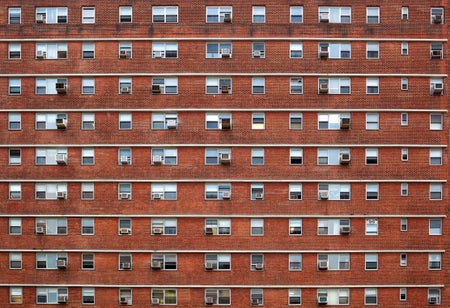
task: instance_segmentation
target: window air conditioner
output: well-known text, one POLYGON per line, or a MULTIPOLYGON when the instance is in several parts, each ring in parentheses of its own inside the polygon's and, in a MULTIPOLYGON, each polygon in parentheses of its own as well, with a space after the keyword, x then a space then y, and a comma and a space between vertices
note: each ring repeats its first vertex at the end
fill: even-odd
POLYGON ((259 50, 254 50, 253 53, 253 57, 256 58, 260 58, 261 56, 261 51, 259 50))
POLYGON ((36 53, 36 58, 39 59, 45 59, 46 57, 46 53, 44 51, 40 50, 39 49, 36 53))
POLYGON ((127 50, 120 50, 119 55, 119 57, 123 59, 124 58, 128 58, 128 54, 127 50))
POLYGON ((343 129, 349 129, 350 125, 350 118, 348 117, 341 117, 340 122, 340 128, 343 129))
POLYGON ((65 269, 67 266, 67 261, 64 259, 57 259, 57 268, 61 269, 65 269))
POLYGON ((153 234, 162 234, 163 232, 163 228, 159 227, 154 227, 152 230, 153 234))
POLYGON ((320 50, 319 55, 320 58, 324 58, 324 59, 328 58, 329 54, 328 45, 324 46, 320 46, 320 50))
POLYGON ((220 118, 221 129, 223 130, 227 130, 231 129, 231 119, 229 118, 222 118, 221 120, 220 118))
POLYGON ((163 156, 159 155, 153 155, 152 158, 153 164, 162 164, 163 162, 163 156))
POLYGON ((329 22, 329 13, 327 12, 324 12, 320 13, 320 22, 329 22))
POLYGON ((155 200, 163 200, 164 198, 164 193, 159 193, 160 192, 156 193, 152 193, 152 199, 155 200))
POLYGON ((262 200, 264 196, 263 193, 256 193, 255 195, 255 199, 262 200))
POLYGON ((153 305, 159 305, 160 303, 160 299, 158 298, 152 298, 151 303, 153 305))
POLYGON ((212 297, 206 297, 205 300, 205 304, 210 305, 214 304, 214 298, 212 297))
POLYGON ((39 23, 44 23, 46 19, 45 15, 43 14, 38 14, 36 17, 36 22, 39 23))
POLYGON ((128 301, 126 297, 120 297, 119 302, 119 303, 123 305, 124 304, 128 304, 128 301))
POLYGON ((319 295, 317 299, 318 304, 327 304, 328 300, 328 299, 327 295, 319 295))
POLYGON ((256 263, 255 265, 255 269, 258 270, 263 270, 264 268, 264 264, 262 263, 256 263))
POLYGON ((129 157, 127 156, 120 156, 120 163, 123 164, 128 164, 129 161, 129 157))
POLYGON ((58 303, 67 303, 68 301, 68 297, 65 295, 58 295, 58 300, 57 298, 58 303))
POLYGON ((162 269, 163 265, 162 261, 156 260, 152 260, 151 264, 151 268, 154 269, 162 269))
POLYGON ((123 235, 129 234, 131 233, 131 229, 129 228, 120 228, 119 233, 123 235))
POLYGON ((163 52, 161 51, 154 51, 153 53, 153 57, 156 58, 162 58, 163 52))
POLYGON ((225 191, 226 192, 222 192, 222 198, 225 199, 231 199, 231 192, 225 191))
POLYGON ((431 59, 441 59, 442 55, 442 51, 440 50, 432 50, 431 53, 431 59))
POLYGON ((221 58, 231 58, 231 49, 229 48, 223 48, 220 50, 220 54, 221 58))
POLYGON ((126 200, 130 199, 130 193, 119 193, 119 198, 122 200, 126 200))
POLYGON ((205 263, 205 269, 208 270, 213 270, 214 268, 214 264, 210 262, 206 262, 208 263, 205 263))
POLYGON ((341 165, 346 165, 350 163, 350 153, 341 153, 340 156, 339 161, 341 165))
POLYGON ((221 164, 230 164, 231 162, 231 154, 229 153, 219 153, 219 160, 221 164))
POLYGON ((322 190, 324 191, 319 191, 319 198, 322 200, 327 200, 329 198, 329 194, 327 190, 322 190))
POLYGON ((442 22, 442 15, 432 15, 432 20, 434 24, 441 24, 442 22))
POLYGON ((67 119, 65 118, 57 118, 56 121, 56 125, 58 129, 66 129, 67 127, 67 119))
POLYGON ((173 119, 168 120, 166 121, 166 125, 168 129, 175 129, 177 126, 177 120, 173 119))
POLYGON ((122 94, 126 94, 130 93, 131 89, 130 91, 130 87, 121 87, 120 89, 120 93, 122 94))
POLYGON ((209 227, 206 227, 205 230, 205 235, 213 235, 213 228, 209 227))
POLYGON ((320 83, 319 86, 319 93, 324 94, 328 93, 328 83, 320 83))
POLYGON ((58 153, 60 154, 56 154, 56 160, 57 164, 62 165, 67 165, 67 154, 66 154, 58 153))
POLYGON ((159 85, 152 85, 152 92, 153 94, 157 94, 161 93, 161 86, 159 85))
POLYGON ((67 193, 64 191, 58 191, 57 194, 57 199, 58 199, 62 200, 67 198, 67 193))
POLYGON ((227 94, 229 93, 229 89, 227 85, 223 85, 222 87, 221 85, 221 93, 223 94, 227 94))
POLYGON ((432 95, 441 95, 443 92, 443 84, 441 83, 437 83, 432 86, 432 95))
POLYGON ((45 232, 46 226, 44 225, 39 225, 37 226, 36 227, 36 234, 45 234, 45 232))
POLYGON ((231 17, 231 13, 225 13, 224 16, 224 22, 229 23, 232 21, 231 17))
POLYGON ((131 263, 127 262, 123 262, 125 263, 121 263, 121 269, 131 269, 131 263))
POLYGON ((252 298, 251 301, 251 305, 261 305, 261 303, 260 299, 254 298, 252 298))
POLYGON ((66 94, 67 92, 67 85, 66 83, 62 83, 58 82, 57 84, 56 82, 55 88, 56 86, 56 90, 58 94, 66 94))
POLYGON ((428 299, 428 303, 431 305, 436 305, 438 302, 438 298, 433 296, 434 297, 429 297, 428 299))
POLYGON ((328 268, 328 261, 319 261, 318 264, 318 269, 321 270, 327 270, 328 268))
POLYGON ((349 226, 341 226, 340 229, 340 234, 350 234, 350 230, 351 230, 349 226))

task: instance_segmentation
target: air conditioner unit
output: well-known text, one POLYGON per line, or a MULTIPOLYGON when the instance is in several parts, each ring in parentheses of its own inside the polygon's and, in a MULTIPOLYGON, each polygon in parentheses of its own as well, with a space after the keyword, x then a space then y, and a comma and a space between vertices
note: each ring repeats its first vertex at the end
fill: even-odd
POLYGON ((222 198, 225 199, 231 199, 231 192, 225 191, 226 192, 222 192, 222 198))
POLYGON ((208 263, 205 263, 205 269, 208 270, 213 270, 214 268, 214 264, 210 262, 206 262, 208 263))
POLYGON ((45 234, 46 226, 36 226, 36 234, 45 234))
POLYGON ((153 57, 156 58, 162 58, 163 52, 161 51, 154 51, 153 53, 153 57))
POLYGON ((129 161, 129 157, 127 156, 120 156, 120 163, 123 164, 128 164, 129 161))
POLYGON ((225 13, 224 16, 224 22, 229 23, 232 21, 231 14, 232 13, 225 13))
POLYGON ((67 165, 67 154, 66 154, 58 153, 60 154, 56 154, 56 160, 57 164, 62 165, 67 165))
POLYGON ((432 20, 434 24, 441 24, 442 22, 442 15, 432 15, 432 20))
POLYGON ((231 128, 231 119, 229 118, 222 118, 221 120, 220 118, 221 129, 226 130, 232 129, 231 128))
POLYGON ((120 93, 122 94, 126 94, 130 93, 130 87, 121 87, 120 89, 120 93))
POLYGON ((164 193, 152 193, 152 199, 155 200, 163 200, 164 198, 164 193))
POLYGON ((340 234, 350 234, 350 226, 341 226, 340 229, 340 234))
POLYGON ((22 296, 20 295, 12 295, 10 296, 11 302, 12 303, 22 303, 22 296))
POLYGON ((438 302, 438 298, 433 296, 434 297, 429 297, 428 300, 428 304, 432 305, 436 305, 438 302))
POLYGON ((130 193, 119 193, 119 198, 122 200, 126 200, 130 199, 130 193))
POLYGON ((318 264, 318 269, 321 270, 327 270, 328 268, 328 261, 319 261, 318 264))
POLYGON ((58 300, 57 298, 58 303, 67 303, 68 301, 68 297, 65 295, 58 295, 58 300))
POLYGON ((324 12, 320 13, 320 22, 329 22, 329 13, 327 12, 324 12))
POLYGON ((432 86, 432 95, 441 95, 443 92, 443 84, 441 83, 437 83, 432 86))
POLYGON ((231 154, 229 153, 219 153, 219 160, 221 164, 230 164, 231 162, 231 154))
POLYGON ((341 165, 346 165, 350 163, 350 153, 341 153, 340 156, 339 161, 341 165))
POLYGON ((230 58, 231 56, 231 49, 227 48, 223 48, 220 50, 220 54, 221 58, 230 58))
POLYGON ((253 53, 253 57, 256 58, 260 58, 261 56, 261 51, 259 50, 254 50, 253 53))
POLYGON ((44 23, 46 19, 45 15, 41 14, 38 14, 36 17, 36 22, 39 23, 44 23))
POLYGON ((57 268, 62 269, 68 268, 67 267, 67 260, 65 259, 57 259, 57 268))
POLYGON ((328 83, 320 83, 319 86, 319 93, 326 94, 324 93, 328 93, 328 83))
POLYGON ((56 125, 58 129, 66 129, 67 127, 67 119, 65 118, 57 118, 56 121, 56 125))
POLYGON ((153 94, 157 94, 161 93, 161 86, 159 85, 152 85, 152 92, 153 94))
POLYGON ((205 235, 213 235, 213 228, 209 227, 206 227, 205 230, 205 235))
POLYGON ((159 227, 154 227, 152 230, 153 234, 163 234, 163 228, 159 227))
POLYGON ((327 304, 328 300, 328 297, 325 295, 322 295, 318 296, 317 300, 318 304, 327 304))
POLYGON ((258 270, 263 270, 264 268, 264 264, 262 263, 256 263, 255 265, 255 269, 258 270))
POLYGON ((256 193, 255 195, 255 199, 262 200, 264 196, 263 193, 256 193))
POLYGON ((58 191, 57 194, 57 199, 61 199, 62 200, 67 198, 67 193, 64 191, 58 191))
POLYGON ((127 58, 128 56, 127 50, 120 50, 119 53, 119 57, 122 58, 127 58))
POLYGON ((160 303, 160 299, 158 298, 152 298, 151 303, 153 305, 159 305, 160 303))
POLYGON ((123 235, 129 234, 131 233, 131 229, 129 228, 120 228, 119 233, 123 235))
POLYGON ((326 200, 330 197, 329 196, 328 190, 322 190, 324 191, 319 191, 319 198, 322 200, 326 200))
POLYGON ((66 83, 62 83, 58 82, 57 84, 56 82, 55 88, 56 86, 56 90, 58 94, 66 94, 67 92, 67 85, 66 83))
POLYGON ((222 87, 221 85, 221 93, 223 94, 227 94, 229 93, 229 89, 227 85, 223 85, 222 87))
POLYGON ((173 119, 168 120, 166 121, 166 125, 168 129, 175 129, 177 126, 177 120, 173 119))
POLYGON ((349 129, 350 125, 350 121, 351 122, 349 117, 341 117, 340 120, 340 128, 343 129, 349 129))
POLYGON ((39 59, 45 59, 46 57, 46 53, 44 51, 40 50, 39 49, 36 53, 36 58, 39 59))
POLYGON ((319 55, 320 58, 328 58, 329 54, 328 46, 320 46, 320 50, 319 55))
POLYGON ((163 264, 162 261, 154 260, 152 260, 151 264, 151 268, 154 269, 161 269, 163 268, 163 264))
POLYGON ((206 297, 205 300, 205 304, 210 305, 214 304, 214 298, 212 297, 206 297))
POLYGON ((252 298, 251 301, 251 305, 261 305, 261 301, 260 299, 252 298))
POLYGON ((121 269, 131 269, 131 263, 127 262, 123 263, 121 263, 121 269))
POLYGON ((153 164, 162 164, 164 159, 163 156, 159 155, 154 155, 153 154, 152 159, 153 164))
POLYGON ((441 59, 442 55, 442 51, 440 50, 432 50, 431 53, 431 59, 441 59))
POLYGON ((121 304, 128 304, 128 299, 125 297, 120 297, 119 302, 121 304))

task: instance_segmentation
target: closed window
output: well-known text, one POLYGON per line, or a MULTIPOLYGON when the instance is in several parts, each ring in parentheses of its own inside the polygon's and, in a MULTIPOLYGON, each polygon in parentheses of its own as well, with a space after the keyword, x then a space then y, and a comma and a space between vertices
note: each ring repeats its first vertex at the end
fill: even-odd
POLYGON ((297 219, 291 218, 293 219, 289 219, 289 235, 293 235, 298 236, 302 235, 302 219, 297 219))
POLYGON ((263 236, 264 234, 264 219, 251 219, 251 236, 263 236))
POLYGON ((252 19, 253 23, 265 23, 266 13, 266 8, 263 6, 253 6, 252 9, 252 19))
POLYGON ((365 305, 377 305, 378 303, 378 293, 376 288, 365 288, 365 305))
POLYGON ((231 290, 229 289, 205 289, 205 304, 211 305, 230 305, 231 303, 231 290))
POLYGON ((264 165, 264 149, 262 148, 253 148, 255 149, 251 149, 251 164, 254 165, 264 165))
POLYGON ((82 304, 95 304, 95 288, 82 288, 82 304))
POLYGON ((290 80, 290 94, 303 94, 303 79, 300 77, 292 77, 290 80))
POLYGON ((432 200, 442 200, 442 184, 436 184, 432 183, 431 185, 430 183, 430 195, 429 199, 432 200))
POLYGON ((351 43, 323 42, 325 43, 319 43, 318 57, 320 58, 341 59, 350 59, 351 57, 351 43))
POLYGON ((302 200, 302 184, 289 184, 289 200, 302 200))
POLYGON ((81 191, 82 189, 81 195, 81 199, 84 200, 94 200, 94 183, 82 183, 81 186, 81 191))
POLYGON ((94 218, 82 218, 81 221, 81 234, 84 235, 94 235, 94 222, 95 222, 94 218))
POLYGON ((8 94, 11 95, 21 95, 21 79, 19 78, 10 78, 9 81, 8 94))
POLYGON ((95 163, 94 149, 92 148, 82 148, 81 151, 82 160, 81 163, 83 165, 94 165, 95 163))
POLYGON ((9 165, 21 165, 21 149, 19 148, 10 148, 9 151, 9 165))
POLYGON ((290 9, 290 22, 293 23, 302 23, 303 21, 303 7, 301 6, 291 6, 290 9))
POLYGON ((319 148, 317 152, 318 158, 318 165, 337 165, 345 163, 349 162, 346 159, 350 157, 350 149, 323 148, 319 148))
POLYGON ((317 259, 318 269, 337 270, 350 270, 350 256, 347 252, 347 254, 318 254, 317 259))
POLYGON ((290 255, 289 253, 289 271, 301 271, 302 269, 302 255, 300 254, 291 253, 290 255))
POLYGON ((288 304, 291 305, 301 305, 302 303, 302 294, 301 289, 288 289, 288 304))
POLYGON ((265 78, 263 77, 253 77, 252 80, 252 94, 264 94, 265 92, 265 78))
POLYGON ((373 23, 380 23, 380 8, 378 7, 367 7, 366 10, 366 21, 368 24, 373 23))
POLYGON ((132 114, 130 113, 119 113, 119 129, 122 130, 128 130, 132 129, 132 114))
POLYGON ((82 253, 81 256, 81 269, 84 270, 91 270, 95 269, 95 258, 94 253, 82 253))
POLYGON ((402 7, 401 10, 401 20, 408 20, 409 18, 409 8, 407 7, 402 7))
POLYGON ((67 235, 67 219, 65 218, 37 218, 36 221, 36 234, 57 235, 67 235))
POLYGON ((21 130, 21 113, 8 113, 8 129, 11 130, 21 130))
POLYGON ((350 184, 327 184, 323 183, 318 185, 318 199, 321 200, 350 200, 350 184))
POLYGON ((94 130, 95 128, 95 114, 93 113, 82 113, 82 127, 80 127, 84 130, 94 130))
POLYGON ((290 151, 290 165, 302 165, 303 163, 303 149, 295 148, 291 148, 290 151))
POLYGON ((56 269, 61 267, 60 262, 61 261, 65 261, 64 267, 65 266, 67 266, 67 254, 65 253, 37 253, 36 256, 36 268, 39 269, 56 269))
POLYGON ((22 269, 22 253, 13 252, 15 253, 9 253, 9 269, 22 269))
POLYGON ((367 148, 365 151, 366 161, 366 165, 378 165, 378 149, 374 148, 367 148))
POLYGON ((378 254, 367 254, 366 252, 365 257, 365 269, 368 270, 378 270, 378 254))
POLYGON ((121 6, 123 7, 119 7, 119 22, 122 23, 131 23, 132 21, 132 7, 130 6, 121 6))
POLYGON ((404 232, 408 231, 408 219, 406 218, 401 218, 400 221, 400 231, 404 232))
POLYGON ((366 200, 378 200, 379 198, 379 184, 375 183, 367 183, 366 186, 366 200))
POLYGON ((151 294, 152 302, 158 301, 159 304, 164 305, 176 305, 177 303, 177 290, 175 289, 165 289, 153 288, 151 294))
POLYGON ((408 55, 408 42, 402 42, 401 45, 401 55, 408 55))
POLYGON ((153 42, 152 47, 152 58, 177 58, 178 56, 178 43, 176 42, 153 42))
POLYGON ((93 78, 82 78, 82 94, 94 94, 95 92, 95 79, 93 78))
POLYGON ((442 235, 442 220, 440 219, 430 219, 429 222, 429 235, 442 235))
POLYGON ((408 126, 408 113, 401 113, 401 126, 408 126))
POLYGON ((10 303, 13 304, 22 304, 23 302, 23 294, 22 287, 10 287, 9 300, 10 303))
POLYGON ((11 24, 20 24, 21 22, 21 9, 20 7, 16 7, 14 8, 9 8, 8 11, 8 23, 11 24))
POLYGON ((408 196, 408 183, 401 183, 401 196, 408 196))
POLYGON ((95 7, 82 7, 82 23, 85 24, 94 24, 95 22, 95 7))
POLYGON ((377 113, 367 113, 366 116, 366 129, 369 130, 378 130, 379 128, 379 114, 377 113))
POLYGON ((20 218, 9 218, 9 235, 21 235, 22 233, 22 219, 20 218))
POLYGON ((430 156, 429 164, 432 165, 442 165, 442 149, 430 149, 429 152, 429 158, 430 156))
POLYGON ((252 129, 254 130, 258 130, 265 129, 265 114, 263 113, 253 113, 252 116, 252 129))
POLYGON ((303 47, 302 42, 290 42, 290 58, 302 58, 303 56, 303 47))
POLYGON ((83 42, 82 45, 82 58, 85 59, 94 59, 95 57, 95 43, 93 42, 83 42))
POLYGON ((443 128, 443 123, 442 114, 432 114, 434 113, 430 114, 430 130, 442 130, 443 128))
POLYGON ((153 6, 152 9, 152 21, 155 23, 177 23, 178 21, 178 7, 176 6, 153 6))
POLYGON ((289 128, 292 129, 302 129, 302 120, 303 116, 302 113, 290 113, 289 118, 289 128))
POLYGON ((441 268, 441 261, 442 255, 439 253, 429 253, 428 258, 428 269, 431 270, 440 270, 441 268))
POLYGON ((21 59, 21 43, 9 43, 8 46, 8 58, 11 59, 21 59))
POLYGON ((350 220, 348 219, 318 219, 318 235, 342 235, 349 234, 350 232, 350 220))
POLYGON ((320 94, 350 94, 351 92, 351 82, 350 78, 319 78, 318 83, 319 83, 318 92, 320 94))
POLYGON ((367 59, 379 59, 379 43, 377 42, 369 42, 367 43, 366 44, 366 55, 367 59))
POLYGON ((232 56, 232 43, 230 42, 223 42, 219 43, 215 42, 213 43, 206 43, 206 58, 231 58, 232 56))
POLYGON ((65 298, 67 302, 68 300, 68 289, 66 288, 36 288, 37 301, 35 302, 38 304, 58 304, 60 298, 65 298))
POLYGON ((368 235, 378 235, 378 219, 376 218, 368 218, 367 220, 366 218, 365 229, 365 234, 368 235))
POLYGON ((21 185, 20 183, 10 183, 9 186, 9 200, 21 200, 22 196, 21 185))
POLYGON ((369 94, 379 94, 379 79, 377 78, 367 78, 366 81, 366 93, 369 94))

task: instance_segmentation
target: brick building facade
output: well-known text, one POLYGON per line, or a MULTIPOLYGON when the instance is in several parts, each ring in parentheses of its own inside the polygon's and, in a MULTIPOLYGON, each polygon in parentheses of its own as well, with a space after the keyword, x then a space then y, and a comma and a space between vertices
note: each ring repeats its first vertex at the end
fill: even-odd
POLYGON ((0 9, 0 88, 1 98, 0 121, 0 241, 0 307, 52 305, 106 307, 132 306, 141 307, 161 306, 198 307, 217 305, 240 307, 339 306, 420 307, 449 305, 447 248, 448 176, 448 112, 447 79, 448 1, 376 1, 297 1, 277 0, 255 1, 98 1, 4 0, 0 9))

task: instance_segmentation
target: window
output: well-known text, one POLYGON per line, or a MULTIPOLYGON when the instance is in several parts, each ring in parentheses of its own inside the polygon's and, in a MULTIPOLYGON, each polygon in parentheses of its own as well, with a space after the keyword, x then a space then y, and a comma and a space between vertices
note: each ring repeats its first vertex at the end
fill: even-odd
POLYGON ((9 165, 21 165, 21 149, 15 148, 10 148, 9 151, 9 165))
POLYGON ((118 225, 118 234, 121 235, 131 235, 132 229, 132 223, 130 218, 119 218, 118 225))
POLYGON ((131 165, 132 163, 132 153, 130 148, 122 148, 118 150, 118 164, 121 165, 131 165))
POLYGON ((231 235, 231 220, 229 219, 206 219, 205 222, 205 233, 209 235, 231 235))
POLYGON ((172 270, 177 270, 177 255, 175 254, 152 254, 152 258, 151 259, 152 263, 152 267, 153 269, 172 270), (158 266, 153 266, 153 265, 157 265, 158 266), (156 263, 158 264, 153 264, 156 263))
POLYGON ((350 256, 347 252, 347 254, 318 254, 317 262, 318 266, 318 269, 337 270, 350 270, 350 256))
POLYGON ((406 301, 407 299, 407 288, 400 288, 399 291, 400 295, 399 300, 402 301, 406 301))
POLYGON ((302 200, 302 184, 297 184, 289 184, 289 200, 302 200))
POLYGON ((11 24, 20 24, 21 22, 21 9, 20 7, 18 8, 9 8, 8 11, 8 23, 11 24))
POLYGON ((118 186, 118 199, 121 200, 130 200, 132 197, 132 187, 130 183, 119 183, 118 186))
POLYGON ((291 305, 300 305, 302 304, 301 289, 288 289, 288 304, 291 305))
POLYGON ((264 6, 253 6, 252 9, 252 22, 255 23, 265 23, 265 18, 266 10, 264 6))
POLYGON ((430 219, 429 222, 429 235, 442 235, 442 220, 440 219, 430 219))
POLYGON ((231 160, 231 149, 215 149, 207 148, 205 151, 205 164, 208 165, 218 165, 222 163, 223 164, 229 164, 231 160))
POLYGON ((132 255, 129 253, 120 253, 119 256, 119 270, 131 270, 132 268, 132 255))
POLYGON ((176 113, 171 114, 157 113, 153 113, 152 116, 152 129, 176 129, 178 125, 178 117, 176 113))
POLYGON ((177 235, 177 219, 167 218, 152 218, 151 225, 152 231, 151 229, 153 235, 159 234, 164 235, 177 235))
POLYGON ((160 305, 176 305, 177 303, 177 290, 175 289, 157 289, 153 288, 151 293, 152 303, 157 301, 160 305))
POLYGON ((319 78, 318 83, 319 81, 318 92, 320 94, 350 94, 350 85, 351 83, 350 78, 319 78))
POLYGON ((294 129, 299 130, 297 129, 302 129, 302 117, 303 117, 302 113, 290 113, 289 118, 289 129, 294 129))
POLYGON ((428 291, 428 303, 431 304, 435 304, 440 305, 441 303, 441 290, 438 288, 429 288, 428 291))
POLYGON ((366 93, 369 94, 379 94, 379 78, 367 78, 366 81, 366 93))
POLYGON ((265 129, 265 114, 263 113, 252 113, 252 129, 255 130, 260 130, 265 129))
POLYGON ((379 59, 379 43, 377 42, 369 42, 367 43, 366 44, 366 55, 367 59, 379 59))
POLYGON ((36 165, 62 165, 67 164, 68 155, 67 154, 67 148, 36 148, 36 165))
POLYGON ((122 130, 128 130, 132 129, 132 114, 130 113, 119 113, 119 129, 122 130))
POLYGON ((37 304, 58 304, 59 300, 64 297, 67 303, 68 294, 68 289, 66 288, 41 288, 37 287, 36 290, 37 300, 37 304))
POLYGON ((366 12, 367 16, 367 20, 366 21, 368 24, 373 23, 380 23, 380 8, 378 7, 367 7, 366 12))
POLYGON ((151 186, 152 200, 176 200, 177 198, 177 184, 175 183, 169 183, 165 184, 152 184, 151 186))
POLYGON ((330 200, 350 200, 350 184, 319 184, 318 187, 318 199, 321 200, 327 199, 330 200))
POLYGON ((211 77, 207 77, 206 80, 206 94, 231 94, 232 92, 232 82, 231 78, 223 78, 211 77))
POLYGON ((81 186, 81 199, 84 200, 94 200, 94 183, 82 183, 81 186))
POLYGON ((206 43, 206 58, 231 58, 232 56, 232 43, 230 42, 225 42, 219 43, 215 42, 213 43, 206 43))
POLYGON ((301 6, 291 6, 290 9, 290 22, 293 23, 302 23, 303 21, 303 7, 301 6))
POLYGON ((178 78, 176 77, 153 77, 152 82, 152 93, 155 94, 178 94, 178 78))
POLYGON ((408 20, 409 18, 409 8, 407 7, 402 7, 401 10, 401 20, 408 20))
POLYGON ((350 232, 350 220, 348 219, 318 219, 318 235, 336 235, 349 234, 350 232))
POLYGON ((65 261, 65 263, 64 267, 66 266, 67 262, 67 253, 37 253, 36 256, 36 268, 39 269, 55 269, 63 267, 62 266, 59 261, 65 261))
POLYGON ((401 196, 408 196, 408 183, 401 183, 401 196))
POLYGON ((82 304, 95 304, 95 288, 82 288, 82 304))
POLYGON ((22 287, 10 287, 10 297, 9 302, 12 304, 22 304, 23 302, 23 296, 22 287))
POLYGON ((152 14, 153 22, 156 23, 177 23, 178 21, 178 7, 176 6, 153 6, 152 9, 152 14))
POLYGON ((252 94, 265 94, 265 78, 263 77, 253 77, 252 80, 252 94))
POLYGON ((319 7, 319 22, 340 23, 351 23, 351 7, 319 7))
POLYGON ((432 114, 434 113, 430 114, 430 130, 442 130, 443 128, 443 123, 442 114, 432 114))
POLYGON ((319 113, 318 116, 318 129, 336 130, 339 129, 344 128, 343 124, 345 123, 343 122, 350 122, 350 114, 323 114, 319 113))
POLYGON ((290 151, 290 165, 302 165, 303 163, 303 149, 299 148, 291 148, 290 151))
POLYGON ((366 186, 366 200, 378 200, 379 198, 379 184, 375 183, 367 183, 366 186))
POLYGON ((8 94, 11 95, 21 95, 21 79, 19 78, 10 78, 9 81, 8 94))
POLYGON ((379 128, 379 114, 377 113, 367 113, 366 116, 366 129, 369 130, 378 130, 379 128))
POLYGON ((53 95, 58 94, 56 87, 56 84, 63 84, 67 85, 67 79, 63 78, 37 78, 36 81, 36 91, 35 93, 39 95, 45 94, 49 95, 49 94, 53 95))
POLYGON ((347 157, 350 158, 350 149, 328 148, 318 148, 317 154, 318 156, 318 165, 335 165, 344 164, 344 160, 343 159, 347 157))
POLYGON ((433 253, 429 253, 428 258, 428 269, 431 270, 441 270, 441 254, 433 253))
POLYGON ((401 126, 408 126, 408 113, 401 113, 401 126))
POLYGON ((429 199, 432 200, 442 200, 442 184, 432 184, 434 183, 430 184, 430 195, 429 199))
POLYGON ((301 58, 303 57, 302 46, 302 42, 290 42, 290 58, 301 58))
POLYGON ((302 219, 289 219, 289 235, 294 235, 298 236, 302 235, 302 219))
POLYGON ((95 269, 95 258, 94 253, 82 253, 81 256, 81 266, 82 270, 91 270, 95 269))
POLYGON ((178 56, 178 43, 176 42, 153 42, 152 47, 152 58, 177 58, 178 56))
POLYGON ((93 113, 82 113, 82 125, 81 129, 86 130, 94 130, 95 128, 95 114, 93 113))
POLYGON ((317 292, 317 299, 319 303, 327 303, 327 305, 348 305, 349 303, 349 289, 337 289, 331 288, 329 289, 318 289, 317 292))
POLYGON ((442 8, 432 7, 430 10, 430 22, 433 24, 443 24, 444 22, 444 9, 442 8))
POLYGON ((67 219, 65 218, 37 218, 36 221, 36 233, 40 234, 55 235, 66 235, 67 233, 67 219), (42 232, 39 231, 44 231, 42 232))
POLYGON ((430 95, 443 95, 443 79, 441 78, 431 78, 430 81, 430 95))
POLYGON ((227 183, 209 183, 205 184, 205 200, 219 200, 230 199, 231 197, 231 184, 227 183))
POLYGON ((430 161, 430 165, 442 165, 442 149, 430 149, 429 151, 430 161))
POLYGON ((341 59, 347 59, 351 58, 351 44, 349 43, 325 42, 327 43, 319 43, 318 57, 320 58, 341 59))
POLYGON ((206 22, 209 23, 214 23, 231 22, 232 18, 232 7, 230 6, 214 7, 216 6, 209 6, 207 7, 206 8, 206 22))
POLYGON ((375 288, 365 288, 365 305, 377 305, 378 301, 378 296, 377 289, 375 288))
MULTIPOLYGON (((82 218, 81 221, 81 234, 84 235, 94 235, 94 218, 82 218)), ((93 186, 93 183, 92 184, 93 186)))
POLYGON ((82 78, 82 94, 94 94, 95 92, 95 79, 93 78, 82 78))
POLYGON ((376 218, 368 218, 367 220, 366 218, 365 230, 365 234, 368 235, 378 235, 378 219, 376 218))
POLYGON ((177 165, 177 149, 167 148, 153 148, 152 151, 152 164, 155 165, 161 164, 168 165, 177 165))
POLYGON ((400 256, 400 266, 404 267, 407 266, 407 253, 401 253, 400 256))
POLYGON ((408 219, 406 218, 401 218, 400 221, 400 231, 405 232, 408 230, 408 219))
POLYGON ((36 183, 35 186, 35 196, 37 200, 54 200, 59 199, 61 198, 61 194, 67 194, 67 184, 65 183, 60 183, 56 184, 50 183, 36 183))
POLYGON ((82 7, 82 23, 85 24, 94 24, 95 22, 95 7, 82 7))
POLYGON ((408 55, 408 42, 402 42, 401 45, 401 55, 408 55))
POLYGON ((250 257, 250 268, 252 271, 256 270, 260 270, 264 269, 264 255, 262 254, 251 254, 250 257))
POLYGON ((94 59, 95 57, 95 43, 93 42, 83 42, 82 45, 82 58, 85 59, 94 59))
POLYGON ((230 270, 231 268, 231 255, 229 254, 205 254, 205 269, 210 270, 230 270))
POLYGON ((67 59, 67 53, 68 49, 67 47, 67 43, 37 43, 36 46, 36 59, 67 59))
POLYGON ((206 129, 231 129, 231 113, 206 113, 206 129))
POLYGON ((128 305, 132 305, 132 289, 130 288, 120 288, 119 291, 119 303, 122 304, 128 305))
POLYGON ((21 200, 22 196, 21 193, 21 184, 19 183, 10 183, 9 186, 9 200, 21 200))
POLYGON ((255 58, 265 58, 265 43, 263 42, 253 42, 252 45, 252 57, 255 58))
POLYGON ((251 164, 254 165, 264 165, 264 149, 262 148, 254 148, 252 149, 251 150, 251 164))
POLYGON ((264 198, 264 184, 251 184, 251 200, 263 200, 264 198))
POLYGON ((10 253, 9 254, 9 269, 22 269, 22 253, 12 252, 10 253))
MULTIPOLYGON (((132 43, 130 42, 125 42, 121 41, 120 43, 119 41, 119 59, 131 59, 132 57, 132 43)), ((125 83, 131 83, 131 78, 127 78, 122 81, 125 83)), ((124 85, 124 87, 126 86, 128 85, 124 85)))
POLYGON ((430 46, 430 58, 433 59, 442 59, 443 57, 443 44, 441 43, 431 43, 430 46))
POLYGON ((365 269, 368 270, 378 270, 378 254, 367 254, 366 252, 365 257, 365 269))
POLYGON ((302 255, 300 254, 289 254, 289 271, 301 271, 302 269, 302 255))
POLYGON ((94 149, 92 148, 82 148, 81 152, 82 160, 82 165, 94 165, 95 162, 94 157, 94 149))
POLYGON ((8 113, 8 129, 11 130, 21 130, 21 113, 8 113))
POLYGON ((21 235, 22 233, 22 219, 20 218, 9 218, 9 235, 21 235))
POLYGON ((130 6, 123 6, 119 7, 119 22, 122 23, 131 23, 132 21, 132 7, 130 6))
POLYGON ((230 305, 231 303, 231 290, 229 289, 205 289, 205 304, 212 305, 230 305))
POLYGON ((264 234, 264 219, 251 219, 251 236, 263 236, 264 234))
POLYGON ((8 58, 11 59, 21 59, 21 43, 9 43, 8 46, 8 58))
POLYGON ((250 289, 250 304, 253 305, 263 305, 264 303, 263 298, 264 300, 264 296, 263 289, 250 289))
POLYGON ((40 7, 36 8, 36 22, 39 23, 53 24, 60 23, 67 23, 68 19, 68 11, 67 7, 40 7))
POLYGON ((290 94, 303 94, 303 79, 300 77, 292 77, 290 80, 290 94))
POLYGON ((119 78, 119 94, 131 94, 132 92, 132 79, 130 78, 126 78, 123 77, 119 78))

